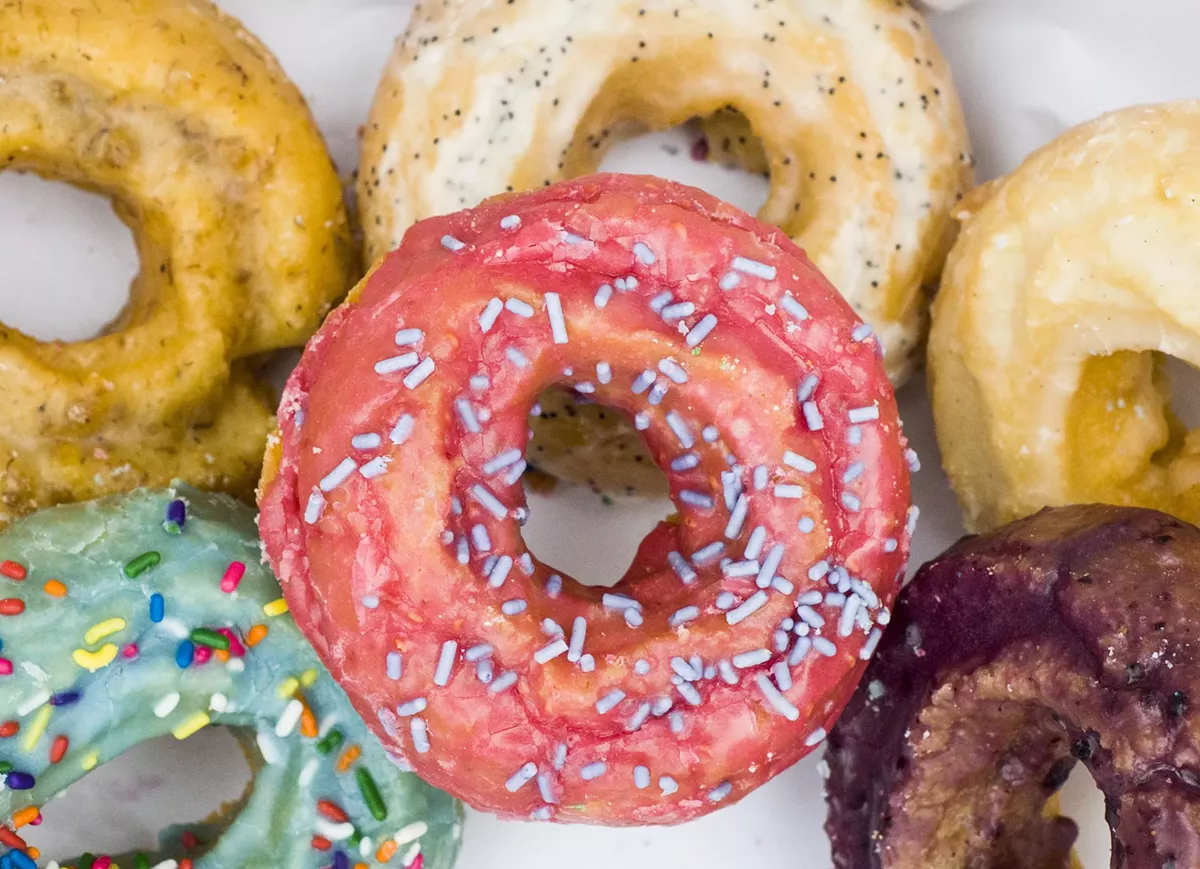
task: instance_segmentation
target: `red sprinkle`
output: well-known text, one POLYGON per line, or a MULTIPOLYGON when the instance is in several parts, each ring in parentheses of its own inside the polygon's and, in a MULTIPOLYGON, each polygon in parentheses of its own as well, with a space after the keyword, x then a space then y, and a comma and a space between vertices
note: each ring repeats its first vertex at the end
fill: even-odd
POLYGON ((69 745, 69 740, 67 736, 63 735, 57 735, 53 741, 51 746, 49 758, 51 764, 56 764, 61 761, 68 749, 69 745))
POLYGON ((329 839, 319 835, 317 835, 312 838, 312 847, 317 850, 326 851, 332 847, 332 843, 329 839))
POLYGON ((226 593, 231 593, 236 590, 245 572, 246 567, 244 563, 236 561, 229 565, 221 581, 220 586, 221 590, 226 593))
POLYGON ((16 581, 21 581, 25 579, 27 575, 27 571, 24 566, 16 562, 9 560, 0 561, 0 574, 16 581))
POLYGON ((194 648, 193 664, 198 665, 202 665, 206 663, 211 659, 213 650, 210 647, 199 645, 194 648))
POLYGON ((193 869, 193 861, 189 858, 184 858, 179 861, 177 869, 193 869))
POLYGON ((101 856, 96 859, 93 864, 93 869, 109 869, 112 865, 112 859, 108 856, 101 856))
POLYGON ((12 849, 23 850, 27 849, 27 843, 7 826, 0 825, 0 843, 5 845, 12 849))
POLYGON ((17 721, 10 720, 2 723, 0 723, 0 738, 10 738, 14 736, 19 732, 20 726, 17 721))
POLYGON ((9 616, 15 616, 23 613, 25 609, 25 605, 23 601, 15 598, 9 598, 0 600, 0 615, 9 616))
POLYGON ((422 869, 424 863, 423 854, 418 853, 416 857, 413 862, 408 865, 407 869, 422 869))
POLYGON ((13 674, 13 665, 11 661, 0 657, 0 676, 5 676, 13 674))
POLYGON ((189 830, 183 832, 181 835, 181 843, 183 847, 189 850, 196 847, 198 840, 194 832, 189 830))
POLYGON ((137 657, 139 653, 139 646, 135 643, 125 646, 122 650, 122 656, 127 659, 132 659, 137 657))
POLYGON ((217 631, 229 640, 230 646, 228 651, 231 656, 240 658, 245 656, 245 649, 237 635, 231 629, 225 628, 221 628, 217 631))
POLYGON ((317 809, 320 814, 329 820, 335 823, 344 823, 348 821, 349 817, 340 807, 328 800, 321 799, 317 803, 317 809))

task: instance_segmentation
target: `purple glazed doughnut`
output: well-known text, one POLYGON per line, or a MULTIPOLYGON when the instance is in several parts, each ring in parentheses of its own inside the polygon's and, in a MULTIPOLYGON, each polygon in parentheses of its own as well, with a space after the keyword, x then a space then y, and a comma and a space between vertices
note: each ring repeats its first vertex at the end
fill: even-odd
POLYGON ((901 597, 891 626, 855 697, 829 738, 828 827, 837 869, 876 867, 1069 867, 1075 823, 1043 811, 1077 762, 1086 764, 1104 795, 1113 842, 1112 866, 1124 869, 1177 869, 1200 866, 1200 730, 1191 706, 1200 689, 1200 529, 1156 511, 1098 506, 1075 506, 1044 511, 987 535, 965 539, 925 567, 901 597))

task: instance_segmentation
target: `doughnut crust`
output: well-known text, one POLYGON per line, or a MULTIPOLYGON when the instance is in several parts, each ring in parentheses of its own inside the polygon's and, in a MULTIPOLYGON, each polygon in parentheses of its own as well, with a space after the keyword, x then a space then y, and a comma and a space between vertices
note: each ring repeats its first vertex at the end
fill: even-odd
POLYGON ((906 445, 875 337, 786 235, 695 189, 645 176, 597 175, 487 201, 481 207, 419 223, 319 330, 289 381, 280 410, 281 441, 269 462, 260 503, 263 543, 301 627, 388 746, 405 756, 425 779, 483 810, 509 817, 617 825, 682 823, 736 801, 820 745, 877 642, 902 575, 912 530, 906 445), (528 512, 521 483, 529 415, 537 396, 554 384, 570 387, 637 419, 654 461, 668 478, 678 516, 653 529, 614 588, 587 588, 536 559, 520 536, 528 512), (404 652, 403 674, 389 673, 383 662, 393 648, 404 652))
POLYGON ((236 21, 202 0, 0 0, 0 169, 26 170, 112 196, 117 215, 133 230, 142 263, 128 306, 103 335, 74 343, 39 340, 0 326, 0 525, 42 506, 183 478, 196 485, 249 497, 258 472, 263 441, 272 424, 267 395, 253 377, 254 356, 303 342, 352 282, 356 263, 337 175, 302 97, 263 46, 236 21))
POLYGON ((1200 735, 1193 706, 1200 687, 1200 648, 1196 643, 1200 608, 1200 530, 1156 511, 1095 505, 1050 508, 983 537, 967 538, 922 569, 897 602, 895 617, 853 700, 829 737, 829 830, 836 869, 950 869, 1009 866, 1068 869, 1077 829, 1072 821, 1043 811, 1077 762, 1085 764, 1104 795, 1112 834, 1113 869, 1158 869, 1200 866, 1200 792, 1197 781, 1200 735))
POLYGON ((1071 130, 966 204, 966 223, 951 254, 936 302, 929 348, 931 394, 943 460, 971 528, 988 528, 1048 505, 1093 501, 1158 508, 1194 522, 1200 520, 1200 441, 1171 414, 1164 361, 1166 354, 1200 366, 1200 314, 1195 291, 1200 255, 1194 240, 1200 228, 1200 174, 1195 157, 1200 144, 1200 101, 1125 109, 1071 130))

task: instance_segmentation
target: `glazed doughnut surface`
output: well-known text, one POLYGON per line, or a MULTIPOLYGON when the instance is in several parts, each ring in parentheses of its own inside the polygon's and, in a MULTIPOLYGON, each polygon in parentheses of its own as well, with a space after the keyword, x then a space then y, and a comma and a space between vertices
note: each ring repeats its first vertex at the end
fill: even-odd
POLYGON ((418 4, 380 85, 363 145, 358 197, 370 260, 397 246, 406 228, 417 220, 471 206, 493 194, 531 189, 596 170, 609 144, 644 129, 663 129, 733 106, 762 138, 773 187, 759 217, 784 229, 879 334, 886 349, 889 373, 897 383, 909 375, 923 333, 927 306, 921 287, 936 281, 951 234, 950 209, 971 180, 967 135, 948 69, 920 14, 907 4, 883 0, 600 0, 454 0, 418 4))
POLYGON ((1200 309, 1194 292, 1200 261, 1195 239, 1200 229, 1200 174, 1194 157, 1200 145, 1200 103, 1192 101, 1122 110, 1074 129, 1033 155, 1013 174, 980 191, 950 257, 935 306, 929 353, 932 401, 945 465, 971 528, 986 528, 1050 505, 1092 501, 1152 507, 1200 522, 1200 441, 1171 414, 1163 354, 1200 366, 1200 309))
MULTIPOLYGON (((303 99, 267 51, 233 19, 201 0, 0 0, 0 169, 27 170, 109 195, 135 235, 142 265, 126 309, 103 335, 74 343, 40 342, 13 329, 0 329, 0 453, 0 525, 41 506, 183 478, 202 487, 250 496, 260 467, 262 443, 272 424, 266 391, 253 379, 250 356, 303 342, 352 282, 355 262, 339 181, 303 99)), ((87 293, 85 275, 77 291, 87 293)))
POLYGON ((877 342, 787 236, 696 190, 656 179, 601 175, 492 200, 473 210, 420 222, 315 336, 290 381, 280 411, 282 447, 269 462, 260 499, 262 537, 299 623, 369 722, 431 782, 501 816, 612 824, 677 823, 733 803, 819 745, 880 636, 902 572, 912 529, 904 441, 877 342), (520 536, 528 512, 520 483, 530 409, 543 388, 566 384, 634 417, 670 482, 678 516, 651 531, 622 581, 610 589, 584 587, 535 559, 520 536))

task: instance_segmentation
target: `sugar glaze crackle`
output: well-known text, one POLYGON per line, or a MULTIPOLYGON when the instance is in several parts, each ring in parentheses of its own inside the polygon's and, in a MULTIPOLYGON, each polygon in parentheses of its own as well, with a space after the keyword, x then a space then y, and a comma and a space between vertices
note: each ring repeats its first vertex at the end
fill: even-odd
POLYGON ((677 823, 737 800, 820 744, 878 641, 903 571, 912 528, 906 449, 877 342, 788 237, 699 191, 654 178, 595 176, 417 224, 311 341, 284 394, 280 442, 269 458, 260 501, 264 542, 298 622, 369 723, 429 781, 502 816, 614 824, 677 823), (529 415, 542 388, 567 383, 631 415, 669 479, 678 517, 651 531, 622 581, 612 589, 586 588, 534 559, 520 536, 528 512, 520 483, 529 415))

